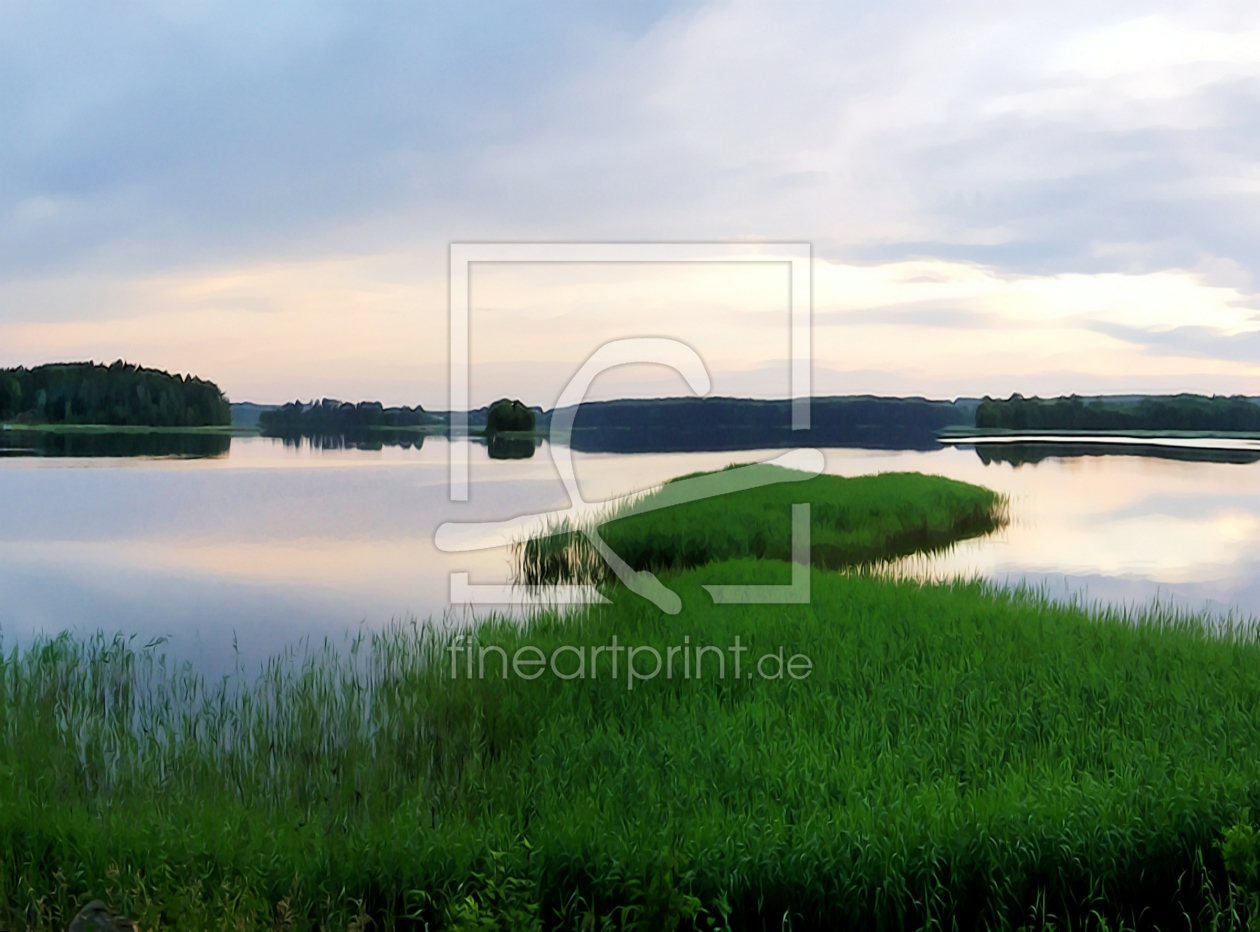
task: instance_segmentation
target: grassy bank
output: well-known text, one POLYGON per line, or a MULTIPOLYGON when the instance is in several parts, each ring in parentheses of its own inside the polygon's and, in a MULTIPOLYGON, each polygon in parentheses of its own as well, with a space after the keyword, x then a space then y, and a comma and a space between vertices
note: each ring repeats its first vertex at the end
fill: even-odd
MULTIPOLYGON (((627 564, 638 570, 680 569, 739 558, 790 559, 792 503, 810 503, 810 548, 812 565, 826 569, 860 566, 948 547, 959 540, 992 532, 1007 521, 1007 499, 988 489, 955 480, 915 473, 887 473, 849 478, 830 475, 802 478, 804 474, 773 465, 742 467, 751 482, 773 483, 696 501, 679 501, 685 480, 719 483, 731 470, 680 477, 656 491, 621 508, 597 524, 601 537, 627 564)), ((612 575, 584 534, 566 524, 551 529, 552 533, 522 542, 517 551, 518 576, 525 583, 548 584, 569 581, 608 582, 612 575)))
POLYGON ((689 609, 673 619, 626 595, 563 620, 545 612, 523 627, 486 621, 472 632, 473 654, 429 627, 395 628, 336 652, 276 658, 257 681, 212 683, 119 640, 49 640, 0 664, 0 928, 61 929, 84 899, 101 896, 149 929, 398 928, 795 928, 1044 927, 1048 916, 1077 929, 1098 918, 1180 929, 1203 915, 1223 919, 1220 860, 1211 843, 1246 803, 1260 808, 1260 645, 1250 633, 1209 634, 1200 621, 1160 610, 1135 616, 1090 612, 976 584, 925 586, 813 571, 813 605, 711 606, 701 583, 780 582, 783 563, 739 560, 663 574, 689 609), (650 677, 652 654, 638 650, 630 689, 623 655, 599 654, 594 675, 564 680, 549 668, 527 681, 488 650, 485 679, 479 678, 480 647, 536 647, 566 675, 615 637, 622 647, 717 647, 686 672, 650 677), (774 676, 778 651, 809 658, 808 676, 774 676), (734 638, 744 647, 741 679, 734 679, 734 638))

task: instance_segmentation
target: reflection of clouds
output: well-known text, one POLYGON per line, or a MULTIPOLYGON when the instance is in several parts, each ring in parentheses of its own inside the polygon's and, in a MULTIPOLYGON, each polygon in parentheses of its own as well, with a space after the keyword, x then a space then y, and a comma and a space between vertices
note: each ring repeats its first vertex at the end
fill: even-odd
MULTIPOLYGON (((327 619, 376 624, 407 613, 440 619, 448 605, 450 572, 469 572, 471 584, 507 584, 512 570, 506 550, 442 554, 430 537, 444 521, 502 520, 567 505, 567 498, 545 448, 531 461, 492 462, 474 447, 470 503, 452 504, 446 490, 446 440, 437 437, 418 451, 301 451, 256 438, 234 444, 227 462, 136 464, 108 470, 51 468, 44 462, 9 460, 1 477, 11 497, 0 533, 0 627, 24 626, 42 612, 59 625, 96 624, 97 605, 107 595, 124 621, 130 612, 163 618, 183 591, 217 592, 196 617, 227 625, 277 625, 246 593, 266 593, 268 599, 307 599, 327 619)), ((1052 458, 1019 467, 983 464, 972 450, 948 448, 937 451, 827 450, 826 472, 841 475, 918 471, 983 485, 1009 496, 1011 524, 991 537, 961 542, 944 555, 909 558, 900 565, 915 578, 981 574, 995 580, 1054 579, 1104 595, 1148 602, 1156 591, 1260 614, 1260 466, 1193 462, 1122 456, 1052 458)), ((783 450, 631 455, 574 453, 581 497, 594 504, 689 473, 773 458, 783 450)), ((285 621, 294 626, 307 616, 300 613, 285 621)))
POLYGON ((1011 495, 1011 525, 992 538, 966 541, 939 557, 911 558, 898 564, 894 571, 917 578, 945 578, 980 574, 996 580, 1065 576, 1075 579, 1127 580, 1126 597, 1148 599, 1163 587, 1174 586, 1196 605, 1213 599, 1218 608, 1236 598, 1244 611, 1260 615, 1260 593, 1245 583, 1260 560, 1260 469, 1256 466, 1185 462, 1147 457, 1106 456, 1046 460, 1013 468, 1007 464, 983 465, 971 451, 948 450, 937 453, 907 453, 885 460, 829 461, 829 471, 851 474, 868 469, 917 469, 983 485, 1011 495), (844 469, 848 461, 859 469, 844 469))
POLYGON ((445 598, 445 570, 467 570, 497 577, 505 574, 508 567, 506 551, 451 556, 436 550, 431 539, 381 540, 316 538, 284 540, 267 543, 233 541, 213 542, 193 540, 26 543, 19 545, 0 543, 0 558, 6 565, 71 563, 79 574, 92 575, 113 570, 217 579, 230 584, 260 582, 345 591, 376 592, 401 597, 414 590, 445 598))
POLYGON ((1216 520, 1216 533, 1222 540, 1239 543, 1246 542, 1255 542, 1260 536, 1260 517, 1253 513, 1229 512, 1219 516, 1216 520))

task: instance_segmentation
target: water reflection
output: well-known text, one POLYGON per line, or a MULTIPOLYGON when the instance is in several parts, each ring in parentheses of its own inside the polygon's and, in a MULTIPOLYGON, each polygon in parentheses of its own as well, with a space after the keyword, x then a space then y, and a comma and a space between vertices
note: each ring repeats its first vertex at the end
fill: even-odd
MULTIPOLYGON (((420 450, 424 445, 428 432, 414 429, 372 429, 358 431, 323 433, 273 431, 266 434, 267 439, 277 440, 287 449, 327 452, 347 450, 382 451, 389 447, 404 450, 420 450)), ((538 439, 494 436, 469 438, 471 442, 487 450, 490 459, 501 460, 531 459, 542 440, 538 439)))
MULTIPOLYGON (((897 572, 922 580, 978 575, 1000 583, 1027 583, 1044 588, 1055 597, 1141 605, 1157 598, 1190 610, 1230 611, 1260 617, 1260 464, 1207 457, 1182 458, 1178 450, 1104 455, 1095 447, 1026 459, 983 458, 970 451, 958 448, 927 456, 905 455, 880 461, 865 457, 851 465, 854 473, 891 469, 914 469, 981 484, 1007 494, 1011 501, 1011 525, 990 539, 962 542, 951 552, 926 559, 911 558, 897 572)), ((829 462, 829 471, 849 472, 843 464, 829 462)))
POLYGON ((1260 462, 1260 451, 1190 447, 1159 446, 1139 443, 1103 445, 1092 443, 1029 442, 1025 443, 975 443, 974 447, 976 454, 985 465, 1003 463, 1018 467, 1024 464, 1036 464, 1046 460, 1082 457, 1133 456, 1193 462, 1247 464, 1260 462))
POLYGON ((322 433, 274 432, 267 435, 269 439, 279 440, 286 448, 300 449, 304 448, 320 451, 353 450, 379 451, 387 447, 395 447, 405 450, 422 448, 426 435, 424 431, 379 429, 353 432, 322 433))
POLYGON ((120 432, 31 430, 9 429, 0 432, 0 456, 15 456, 124 458, 129 457, 164 458, 219 458, 228 456, 232 437, 225 432, 178 432, 166 431, 120 432))
POLYGON ((528 459, 534 456, 536 448, 541 442, 528 438, 512 438, 497 436, 492 436, 486 442, 489 458, 497 460, 515 460, 528 459))
MULTIPOLYGON (((175 637, 172 650, 203 649, 208 669, 230 654, 234 630, 246 657, 260 658, 303 635, 338 637, 361 623, 375 627, 411 616, 441 620, 449 610, 450 572, 468 572, 472 585, 510 583, 512 566, 507 549, 446 555, 432 544, 435 527, 447 521, 494 521, 570 506, 544 441, 524 460, 497 460, 488 444, 472 444, 468 502, 451 502, 448 488, 449 444, 443 435, 301 440, 197 434, 62 435, 74 453, 0 458, 0 631, 8 648, 37 631, 105 629, 175 637), (153 437, 169 446, 144 448, 137 459, 117 454, 153 437)), ((1141 603, 1157 596, 1183 604, 1260 615, 1260 465, 1249 450, 1242 460, 1179 450, 1078 450, 1068 446, 1027 451, 947 448, 925 451, 849 447, 824 449, 827 472, 842 475, 915 470, 984 485, 1011 497, 1008 528, 905 567, 916 578, 979 574, 999 582, 1033 582, 1058 594, 1141 603)), ((573 459, 583 499, 596 503, 688 473, 772 458, 779 451, 764 449, 623 454, 576 452, 573 459)), ((10 450, 35 442, 9 431, 2 437, 10 450)))

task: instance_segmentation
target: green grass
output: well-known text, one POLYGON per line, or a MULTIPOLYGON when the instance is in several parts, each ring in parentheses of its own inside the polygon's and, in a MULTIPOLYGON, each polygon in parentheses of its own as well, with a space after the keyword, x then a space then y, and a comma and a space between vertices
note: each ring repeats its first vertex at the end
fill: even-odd
MULTIPOLYGON (((1242 864, 1254 836, 1241 827, 1244 807, 1260 808, 1260 641, 1253 629, 1156 607, 1140 613, 1053 604, 1037 593, 975 583, 923 585, 818 567, 868 566, 908 550, 925 550, 1002 524, 1006 502, 987 490, 939 478, 894 474, 763 486, 702 502, 676 503, 688 486, 677 481, 614 515, 600 533, 633 565, 657 571, 683 599, 675 617, 609 584, 610 605, 477 623, 463 634, 427 625, 391 627, 336 650, 328 645, 273 658, 256 678, 208 683, 157 645, 63 636, 0 657, 0 929, 62 930, 79 904, 98 896, 139 921, 143 929, 1241 928, 1251 895, 1228 883, 1215 842, 1232 823, 1225 855, 1242 864), (713 605, 704 584, 783 584, 790 537, 788 505, 809 501, 814 562, 810 605, 713 605), (635 671, 672 661, 672 674, 627 679, 628 655, 603 652, 589 677, 500 675, 499 661, 526 647, 555 658, 561 674, 592 647, 637 647, 635 671), (702 675, 679 649, 709 646, 702 675), (780 650, 797 676, 767 677, 780 650), (739 680, 733 669, 736 638, 745 649, 739 680)), ((559 580, 582 568, 573 528, 534 544, 535 572, 559 580)))
MULTIPOLYGON (((812 564, 827 569, 870 565, 905 555, 940 550, 966 538, 989 533, 1007 523, 1005 497, 981 487, 946 478, 915 473, 889 473, 851 478, 825 475, 802 479, 805 474, 767 464, 742 468, 751 481, 776 482, 698 501, 678 502, 683 480, 717 483, 731 470, 687 475, 592 522, 611 549, 636 570, 678 569, 738 558, 791 559, 791 504, 810 503, 812 564)), ((546 533, 523 542, 516 549, 517 576, 523 583, 610 582, 611 574, 581 530, 561 522, 546 533)))
POLYGON ((998 591, 977 583, 926 586, 813 570, 811 605, 713 606, 701 584, 782 582, 786 564, 744 559, 662 574, 683 597, 683 615, 665 617, 647 602, 612 589, 613 603, 560 617, 546 611, 524 626, 489 620, 470 631, 475 643, 503 648, 620 645, 748 645, 745 661, 780 649, 812 659, 808 679, 739 679, 714 676, 636 681, 610 677, 605 654, 596 679, 501 679, 494 660, 486 678, 466 678, 463 653, 452 678, 449 634, 424 626, 390 628, 337 653, 329 648, 275 658, 256 681, 211 682, 118 639, 49 639, 0 663, 0 929, 61 929, 85 899, 101 896, 149 929, 395 928, 993 928, 1139 925, 1229 927, 1230 906, 1213 842, 1244 806, 1260 807, 1260 644, 1254 634, 1158 608, 1131 614, 1056 605, 1029 591, 998 591))

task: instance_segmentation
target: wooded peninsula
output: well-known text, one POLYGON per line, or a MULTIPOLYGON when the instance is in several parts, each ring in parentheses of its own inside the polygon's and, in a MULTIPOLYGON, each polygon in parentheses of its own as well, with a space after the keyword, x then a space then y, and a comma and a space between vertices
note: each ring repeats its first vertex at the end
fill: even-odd
POLYGON ((139 366, 119 360, 109 365, 91 362, 47 364, 28 369, 23 367, 0 369, 0 420, 32 425, 43 424, 173 427, 230 426, 231 404, 216 384, 202 379, 139 366))

